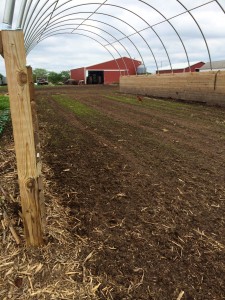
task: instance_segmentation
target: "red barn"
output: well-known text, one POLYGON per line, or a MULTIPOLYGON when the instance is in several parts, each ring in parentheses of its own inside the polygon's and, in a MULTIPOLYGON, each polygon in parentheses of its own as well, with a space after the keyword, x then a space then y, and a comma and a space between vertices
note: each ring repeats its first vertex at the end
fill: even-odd
POLYGON ((187 62, 185 63, 180 63, 174 64, 172 65, 172 69, 171 71, 171 66, 162 67, 157 70, 159 71, 156 71, 156 74, 161 74, 176 73, 193 72, 195 72, 205 64, 204 62, 199 62, 200 61, 196 62, 190 62, 190 68, 187 62))
POLYGON ((116 59, 87 67, 75 69, 70 70, 71 75, 71 79, 78 81, 84 80, 83 81, 88 84, 106 84, 119 83, 120 76, 125 75, 136 75, 138 66, 139 66, 143 63, 137 60, 126 57, 116 59))

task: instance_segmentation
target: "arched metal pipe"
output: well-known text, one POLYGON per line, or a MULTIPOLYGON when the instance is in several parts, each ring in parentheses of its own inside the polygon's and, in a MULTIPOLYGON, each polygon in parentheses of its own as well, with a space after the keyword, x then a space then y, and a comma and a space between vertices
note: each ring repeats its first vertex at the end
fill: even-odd
MULTIPOLYGON (((122 31, 108 23, 90 18, 87 20, 92 21, 106 25, 116 30, 120 33, 126 38, 126 36, 122 31)), ((57 22, 52 25, 48 26, 48 28, 45 32, 53 28, 55 28, 58 26, 54 26, 62 23, 65 21, 60 21, 58 22, 57 22)), ((140 58, 141 56, 137 47, 133 41, 128 37, 127 38, 134 47, 136 50, 138 54, 139 52, 140 58)), ((73 19, 67 19, 67 23, 69 21, 86 20, 83 18, 77 18, 73 19)), ((125 46, 121 43, 122 47, 127 50, 126 51, 128 54, 129 52, 125 46)), ((115 36, 112 37, 115 39, 120 43, 120 40, 115 38, 115 36)), ((97 27, 96 28, 103 30, 101 28, 97 27)), ((131 56, 129 53, 129 57, 131 58, 131 56)), ((34 39, 36 38, 38 37, 34 37, 34 39)), ((59 26, 61 26, 60 24, 59 26)))
POLYGON ((5 7, 3 19, 3 23, 4 23, 6 28, 4 29, 11 29, 12 25, 13 18, 15 6, 15 0, 7 0, 5 3, 5 7))
MULTIPOLYGON (((100 14, 112 17, 117 19, 124 23, 133 29, 143 40, 145 42, 153 57, 155 62, 157 71, 158 71, 158 64, 156 59, 150 46, 146 40, 133 26, 121 19, 112 15, 108 14, 101 13, 97 12, 94 13, 96 14, 100 14)), ((113 6, 124 9, 128 11, 129 11, 128 9, 118 6, 111 4, 104 4, 104 6, 108 5, 113 6)), ((69 0, 62 4, 56 9, 60 9, 60 7, 62 7, 66 4, 72 1, 73 0, 69 0)), ((70 10, 70 8, 68 8, 60 12, 53 17, 55 17, 60 14, 64 13, 66 11, 70 10)), ((147 24, 150 26, 145 20, 138 15, 131 11, 130 12, 134 14, 140 18, 147 24)), ((83 4, 75 6, 74 7, 82 6, 86 5, 95 4, 97 3, 91 3, 87 4, 83 4)), ((139 51, 138 51, 140 56, 142 60, 144 65, 145 65, 143 57, 141 56, 139 51)), ((168 54, 166 48, 164 47, 166 53, 168 54)), ((66 15, 63 17, 70 15, 70 14, 66 15)), ((168 58, 170 62, 169 55, 168 57, 168 58)), ((84 12, 80 12, 78 13, 82 13, 84 12)), ((90 13, 92 12, 87 12, 90 13)), ((86 11, 85 13, 87 13, 86 11)))
MULTIPOLYGON (((29 3, 27 8, 25 17, 24 18, 22 26, 24 31, 24 35, 26 35, 27 30, 29 30, 29 27, 27 26, 32 26, 31 21, 32 18, 36 10, 38 5, 40 2, 40 0, 36 0, 36 1, 31 11, 32 3, 33 2, 34 4, 34 0, 29 0, 29 3)), ((39 10, 38 13, 39 14, 41 10, 39 10)))
MULTIPOLYGON (((125 21, 119 18, 109 14, 96 12, 95 14, 98 15, 102 15, 111 17, 120 21, 128 26, 134 30, 135 34, 138 34, 142 39, 145 43, 150 51, 153 57, 156 67, 157 71, 158 69, 158 64, 155 56, 153 51, 148 43, 144 37, 131 25, 125 21)), ((51 22, 51 26, 55 24, 59 20, 72 15, 83 13, 92 13, 90 12, 85 11, 83 12, 84 11, 77 13, 73 13, 65 15, 63 15, 59 17, 51 22)), ((140 56, 143 63, 145 65, 144 59, 143 58, 140 52, 136 46, 137 51, 140 56)), ((59 15, 63 13, 61 12, 60 13, 54 16, 54 18, 59 15)), ((127 36, 126 36, 122 39, 126 38, 130 38, 127 36)), ((67 9, 63 11, 64 12, 68 10, 69 9, 67 9)))
POLYGON ((27 2, 27 0, 22 0, 20 8, 18 17, 17 24, 16 28, 19 29, 21 29, 22 23, 23 18, 25 9, 27 2))
MULTIPOLYGON (((131 59, 132 59, 133 64, 136 74, 137 74, 136 66, 135 65, 133 60, 129 52, 126 47, 111 34, 107 31, 103 29, 93 25, 84 24, 81 26, 86 26, 88 27, 95 28, 104 32, 110 36, 116 41, 114 42, 118 42, 125 51, 129 57, 131 59)), ((45 35, 53 33, 57 31, 63 30, 65 29, 60 27, 63 25, 59 25, 52 28, 48 28, 42 36, 44 37, 45 35), (51 31, 56 29, 58 28, 59 29, 55 31, 51 31)), ((74 25, 76 26, 80 24, 64 24, 64 26, 69 26, 74 25)), ((73 33, 73 32, 74 31, 70 32, 73 33)), ((74 28, 69 28, 72 29, 74 28)), ((69 29, 68 27, 67 29, 69 29)))
MULTIPOLYGON (((172 70, 172 67, 170 58, 167 50, 162 40, 158 34, 149 23, 140 16, 132 11, 120 6, 111 4, 105 4, 106 0, 104 3, 94 3, 82 4, 72 7, 84 6, 82 5, 99 4, 100 6, 100 7, 104 5, 114 6, 120 8, 120 9, 124 9, 134 14, 138 17, 142 19, 147 25, 148 23, 148 27, 152 29, 157 36, 163 46, 164 49, 166 53, 172 70)), ((184 49, 189 67, 190 70, 190 64, 188 54, 185 47, 184 43, 179 34, 175 28, 169 21, 168 19, 167 19, 157 10, 155 8, 144 1, 138 0, 141 2, 156 10, 156 11, 162 15, 165 20, 166 21, 170 24, 175 31, 177 35, 181 42, 184 49)), ((67 3, 71 2, 71 0, 70 0, 65 3, 59 6, 58 9, 67 3)), ((211 59, 209 51, 207 42, 205 40, 209 55, 210 59, 211 59)), ((198 23, 194 17, 193 18, 200 29, 201 29, 198 23)), ((64 10, 58 14, 61 14, 67 10, 72 8, 67 8, 69 9, 64 10)), ((188 12, 186 7, 182 5, 185 9, 187 13, 188 12)), ((203 32, 201 31, 203 35, 204 39, 205 38, 203 32)), ((93 12, 89 12, 92 14, 93 14, 93 12)), ((192 15, 190 12, 188 13, 192 15)), ((181 2, 179 1, 178 1, 179 3, 181 2)), ((80 26, 79 24, 78 27, 80 26)))
MULTIPOLYGON (((146 2, 142 0, 137 0, 140 2, 141 2, 150 7, 160 15, 163 17, 166 22, 168 22, 168 24, 172 27, 179 39, 183 47, 186 57, 189 68, 189 71, 191 71, 189 56, 188 55, 187 50, 181 37, 176 29, 170 21, 157 9, 151 5, 146 2)), ((172 72, 172 69, 171 70, 172 72)))
POLYGON ((224 13, 225 15, 225 8, 221 7, 223 6, 217 1, 219 0, 215 0, 215 1, 224 13))
MULTIPOLYGON (((78 35, 87 37, 92 40, 93 40, 99 44, 112 56, 113 60, 115 60, 116 63, 119 71, 121 75, 121 69, 116 59, 109 49, 106 48, 102 43, 97 40, 96 39, 84 34, 78 33, 73 33, 73 35, 78 35)), ((44 40, 50 37, 57 35, 61 35, 63 33, 58 33, 51 35, 42 39, 37 43, 39 43, 44 40)), ((33 48, 28 52, 29 55, 29 53, 33 48)), ((35 44, 34 47, 36 46, 35 44)))
POLYGON ((57 6, 59 0, 56 0, 54 7, 47 22, 45 26, 42 31, 42 35, 43 34, 47 27, 50 22, 50 21, 55 10, 57 6))
MULTIPOLYGON (((36 20, 35 24, 32 24, 30 28, 26 31, 29 39, 30 31, 32 32, 32 28, 34 31, 38 26, 39 22, 44 14, 48 11, 49 7, 47 9, 46 8, 40 17, 40 13, 44 10, 39 10, 37 14, 36 15, 36 20)), ((90 3, 75 5, 67 9, 68 10, 70 10, 72 8, 81 6, 94 4, 95 5, 99 5, 100 8, 103 4, 104 3, 98 2, 93 2, 95 3, 90 3)), ((57 9, 55 7, 55 11, 53 8, 52 12, 54 12, 64 6, 68 3, 74 0, 69 0, 58 6, 57 9)), ((53 6, 59 0, 55 0, 50 6, 53 6)), ((51 19, 51 17, 52 13, 49 13, 45 19, 46 19, 49 15, 51 19)), ((43 8, 48 1, 49 0, 46 0, 45 5, 44 3, 43 8)), ((40 1, 41 0, 37 1, 36 5, 40 2, 40 1)), ((93 14, 93 12, 90 12, 90 14, 93 14)), ((32 14, 32 16, 34 12, 33 10, 32 14)), ((105 3, 107 0, 104 2, 105 3)), ((35 8, 36 10, 36 7, 35 8)))
MULTIPOLYGON (((35 20, 27 31, 25 31, 25 39, 29 38, 30 32, 31 30, 32 32, 32 28, 36 29, 39 23, 37 22, 40 22, 42 17, 43 17, 46 12, 47 12, 52 6, 54 10, 54 6, 57 0, 55 1, 51 4, 48 6, 47 7, 46 10, 42 10, 38 12, 41 13, 39 17, 37 17, 40 14, 36 15, 36 19, 37 20, 35 20)), ((45 4, 44 2, 43 6, 46 6, 46 4, 50 1, 46 0, 45 0, 45 4)), ((51 12, 47 15, 50 16, 51 16, 52 13, 51 12)))
MULTIPOLYGON (((89 19, 87 20, 92 21, 106 25, 116 30, 120 33, 126 37, 124 33, 122 31, 115 27, 105 22, 89 18, 89 19)), ((61 20, 47 27, 49 28, 44 32, 50 31, 48 30, 56 28, 59 26, 63 26, 60 24, 64 22, 65 21, 61 20), (59 24, 61 25, 58 25, 59 24)), ((116 37, 111 35, 116 41, 117 42, 123 47, 128 54, 130 58, 132 58, 129 52, 125 46, 119 41, 121 40, 114 38, 116 37)), ((140 54, 138 49, 134 42, 128 37, 127 39, 131 42, 134 47, 141 58, 141 54, 140 54)), ((69 21, 86 20, 83 18, 77 18, 73 19, 67 19, 67 23, 69 21)), ((37 39, 40 39, 40 37, 38 38, 38 32, 35 37, 34 35, 34 39, 32 43, 37 39)), ((101 30, 102 30, 101 28, 97 27, 95 27, 101 30)), ((133 61, 134 68, 136 68, 134 63, 133 61)), ((110 33, 108 32, 107 32, 108 34, 110 33)), ((89 25, 84 25, 87 26, 89 25)), ((142 62, 143 64, 143 59, 142 62)), ((38 40, 37 41, 38 43, 38 40)), ((153 55, 154 57, 154 54, 153 55)))
MULTIPOLYGON (((134 31, 138 33, 145 42, 149 49, 153 57, 156 64, 156 67, 158 71, 158 65, 152 50, 148 43, 147 42, 142 35, 139 34, 134 27, 129 24, 123 20, 118 18, 117 19, 119 20, 131 27, 134 31)), ((72 8, 68 8, 64 10, 59 12, 58 14, 55 14, 54 18, 55 18, 59 15, 60 15, 66 11, 70 10, 72 8)), ((27 33, 25 38, 26 42, 26 46, 29 46, 30 38, 27 37, 27 33)), ((87 4, 82 4, 74 6, 73 8, 76 7, 93 4, 101 4, 99 3, 91 3, 87 4)), ((63 6, 69 2, 71 2, 71 0, 65 3, 58 6, 57 9, 58 10, 63 6)), ((35 26, 37 26, 38 28, 38 23, 41 19, 41 17, 39 17, 36 22, 35 26)), ((145 65, 144 60, 140 52, 138 51, 139 54, 144 65, 145 65)), ((68 15, 64 15, 60 18, 63 18, 70 15, 71 14, 66 14, 68 15)), ((92 12, 79 12, 79 14, 82 13, 88 13, 92 14, 92 12)), ((111 17, 116 18, 116 17, 113 16, 108 14, 103 14, 106 15, 107 15, 111 17)), ((44 18, 47 19, 50 14, 49 14, 44 18)), ((101 13, 95 12, 95 14, 99 14, 101 13)), ((33 31, 35 31, 35 27, 33 27, 33 31)), ((42 14, 43 15, 47 10, 42 14)), ((54 20, 53 21, 54 23, 54 20)))
MULTIPOLYGON (((119 52, 114 46, 111 46, 116 52, 118 55, 122 60, 128 75, 129 75, 128 70, 128 68, 124 59, 119 52)), ((94 34, 99 37, 103 39, 107 44, 108 42, 108 40, 107 40, 100 35, 89 30, 81 29, 76 29, 80 31, 90 32, 88 33, 94 34)), ((43 34, 43 39, 55 34, 56 33, 58 33, 56 32, 60 30, 56 30, 54 33, 54 31, 49 33, 49 35, 44 36, 43 34)))
POLYGON ((201 28, 199 24, 193 15, 186 7, 184 4, 182 4, 180 0, 176 0, 187 12, 191 17, 194 21, 198 28, 202 36, 206 46, 209 58, 210 63, 210 67, 212 71, 212 63, 211 56, 207 41, 201 28))
MULTIPOLYGON (((128 9, 124 6, 109 3, 105 0, 75 5, 73 3, 69 9, 64 7, 75 0, 64 1, 60 4, 60 0, 50 0, 53 3, 49 4, 50 1, 44 0, 44 6, 41 0, 21 0, 20 13, 18 18, 18 22, 24 30, 26 37, 26 42, 30 50, 36 42, 36 39, 40 39, 45 33, 54 29, 59 19, 62 19, 74 14, 68 14, 67 12, 72 9, 86 5, 97 5, 96 10, 95 7, 92 11, 86 12, 79 12, 75 14, 86 13, 90 14, 86 19, 84 18, 81 23, 76 25, 77 27, 70 30, 75 31, 95 14, 108 16, 119 19, 115 16, 98 12, 99 8, 104 6, 115 7, 128 12, 134 15, 145 23, 147 27, 140 30, 135 29, 131 24, 122 19, 119 20, 134 30, 134 33, 127 35, 123 33, 124 37, 117 39, 114 35, 115 41, 104 46, 110 45, 112 47, 114 43, 118 43, 129 52, 128 48, 120 42, 124 39, 128 39, 134 46, 135 44, 130 37, 134 35, 138 34, 146 44, 152 55, 156 64, 157 71, 158 69, 157 61, 155 55, 148 42, 141 33, 145 30, 150 29, 152 30, 160 42, 165 52, 170 64, 172 71, 172 66, 169 53, 166 46, 155 28, 159 24, 166 22, 170 25, 176 34, 180 41, 184 50, 190 70, 190 64, 189 55, 184 42, 176 27, 169 21, 183 14, 189 14, 192 19, 195 23, 199 30, 206 46, 211 68, 212 70, 212 64, 211 55, 207 39, 196 17, 192 13, 193 10, 208 4, 213 3, 217 4, 220 9, 225 13, 225 9, 219 0, 212 0, 189 9, 182 3, 182 0, 175 0, 185 11, 169 18, 166 18, 155 6, 151 5, 145 0, 137 0, 137 3, 140 2, 149 7, 161 15, 164 19, 163 21, 153 24, 149 24, 148 20, 137 13, 132 9, 128 9)), ((137 45, 136 48, 145 66, 143 58, 137 45)), ((15 0, 7 0, 7 4, 14 2, 15 5, 15 0)), ((107 26, 111 25, 106 23, 107 26)))
POLYGON ((139 18, 149 26, 155 34, 161 43, 161 46, 162 44, 164 50, 165 50, 169 63, 171 67, 172 70, 172 66, 169 54, 166 47, 165 46, 160 36, 159 35, 152 27, 147 21, 140 16, 134 12, 128 9, 121 6, 116 5, 112 4, 106 4, 104 5, 109 6, 107 5, 115 7, 122 9, 125 9, 123 10, 128 11, 133 14, 139 18))
POLYGON ((24 30, 25 33, 25 23, 27 19, 28 13, 29 13, 32 2, 32 0, 27 0, 27 1, 24 13, 22 19, 21 29, 22 27, 24 30))

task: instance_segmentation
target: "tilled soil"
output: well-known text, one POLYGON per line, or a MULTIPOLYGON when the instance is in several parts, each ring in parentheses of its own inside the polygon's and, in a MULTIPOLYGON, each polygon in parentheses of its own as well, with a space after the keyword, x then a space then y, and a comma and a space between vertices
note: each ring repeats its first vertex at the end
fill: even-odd
POLYGON ((40 89, 36 91, 40 129, 41 142, 43 146, 43 160, 53 171, 43 175, 53 183, 55 195, 60 198, 63 205, 70 208, 70 227, 75 239, 89 239, 83 254, 92 253, 92 258, 87 261, 86 267, 91 275, 99 278, 100 285, 97 292, 99 299, 155 299, 218 300, 225 299, 225 247, 224 212, 225 190, 225 177, 224 172, 225 154, 224 150, 225 136, 225 111, 221 108, 143 97, 141 102, 133 95, 120 94, 118 87, 96 86, 74 86, 55 89, 40 89), (60 97, 84 104, 92 113, 76 113, 69 105, 65 106, 58 100, 60 97))

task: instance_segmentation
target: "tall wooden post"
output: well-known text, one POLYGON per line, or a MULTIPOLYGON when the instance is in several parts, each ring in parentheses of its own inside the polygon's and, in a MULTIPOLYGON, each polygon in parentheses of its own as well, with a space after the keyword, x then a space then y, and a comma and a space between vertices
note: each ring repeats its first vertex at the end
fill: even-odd
POLYGON ((39 203, 41 211, 41 222, 43 227, 47 226, 46 225, 46 216, 44 200, 42 170, 41 150, 41 146, 39 136, 39 126, 36 107, 35 94, 33 76, 32 68, 31 66, 27 66, 27 71, 29 88, 30 98, 31 109, 33 125, 34 139, 36 157, 37 175, 38 180, 39 198, 39 203))
POLYGON ((40 203, 40 195, 42 191, 42 186, 40 186, 40 172, 37 165, 37 155, 35 147, 34 130, 31 106, 31 97, 29 83, 28 72, 26 66, 26 56, 24 42, 23 31, 18 31, 4 30, 0 32, 0 50, 2 45, 3 54, 5 62, 10 102, 10 108, 13 127, 13 131, 17 163, 18 177, 23 218, 26 243, 29 246, 39 246, 43 244, 43 230, 42 219, 43 211, 42 206, 40 203))

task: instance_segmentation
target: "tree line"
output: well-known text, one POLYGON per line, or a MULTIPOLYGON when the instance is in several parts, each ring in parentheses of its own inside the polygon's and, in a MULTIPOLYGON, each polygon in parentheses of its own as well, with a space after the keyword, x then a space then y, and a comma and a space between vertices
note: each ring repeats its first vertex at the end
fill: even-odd
MULTIPOLYGON (((38 79, 44 79, 48 81, 49 83, 56 84, 64 83, 66 81, 70 78, 70 71, 62 71, 58 73, 53 71, 49 71, 45 69, 37 68, 33 70, 33 81, 36 83, 38 79)), ((0 72, 0 84, 1 86, 4 77, 0 72)))
POLYGON ((50 84, 50 82, 53 84, 58 84, 63 83, 70 78, 70 72, 68 71, 62 71, 58 73, 53 71, 49 71, 45 69, 38 68, 34 68, 36 69, 33 69, 33 78, 34 82, 37 82, 38 79, 44 79, 48 81, 50 84))

